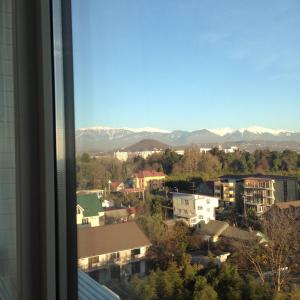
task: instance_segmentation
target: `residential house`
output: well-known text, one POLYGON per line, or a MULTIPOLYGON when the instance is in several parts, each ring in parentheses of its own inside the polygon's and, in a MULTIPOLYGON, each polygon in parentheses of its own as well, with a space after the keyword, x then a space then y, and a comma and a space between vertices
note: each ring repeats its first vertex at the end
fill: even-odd
POLYGON ((215 220, 215 210, 219 205, 218 198, 204 195, 193 194, 177 193, 173 193, 173 203, 174 217, 185 220, 189 226, 193 226, 197 225, 201 222, 207 223, 211 220, 215 220))
POLYGON ((221 237, 229 239, 238 240, 244 240, 244 241, 248 240, 255 239, 256 235, 256 233, 255 232, 251 232, 241 229, 237 227, 231 226, 226 222, 217 220, 211 220, 206 224, 201 224, 201 226, 197 230, 197 234, 203 234, 212 242, 217 242, 221 237))
POLYGON ((163 172, 158 172, 154 170, 142 170, 135 174, 134 175, 134 188, 137 189, 141 189, 143 190, 151 188, 157 188, 161 187, 166 176, 163 172))
POLYGON ((149 240, 135 222, 128 222, 126 223, 114 224, 97 227, 83 228, 78 228, 78 267, 85 272, 89 272, 91 276, 101 283, 112 279, 129 276, 133 274, 137 274, 144 275, 146 271, 146 253, 151 244, 149 240))
POLYGON ((97 194, 85 194, 81 195, 77 195, 77 224, 78 226, 89 227, 99 226, 104 225, 104 210, 103 210, 101 198, 99 198, 97 194))
POLYGON ((105 209, 105 223, 108 224, 117 223, 126 222, 135 218, 135 208, 133 207, 131 208, 115 208, 105 209))
POLYGON ((120 192, 124 190, 125 188, 125 184, 121 181, 113 180, 115 181, 111 181, 110 186, 111 184, 111 189, 112 191, 116 191, 120 192))

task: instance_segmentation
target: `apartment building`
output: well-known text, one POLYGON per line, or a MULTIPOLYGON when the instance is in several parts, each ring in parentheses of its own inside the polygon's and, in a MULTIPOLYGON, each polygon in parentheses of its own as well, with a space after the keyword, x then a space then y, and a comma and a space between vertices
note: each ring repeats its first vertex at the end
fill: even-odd
POLYGON ((217 197, 213 197, 204 195, 179 193, 173 193, 173 203, 174 217, 178 219, 182 219, 186 221, 189 226, 195 226, 202 222, 207 223, 211 220, 215 220, 215 209, 219 206, 219 202, 217 197))
POLYGON ((104 225, 104 212, 101 199, 99 198, 97 194, 86 194, 84 195, 78 195, 77 198, 77 208, 76 206, 77 215, 76 213, 77 226, 84 227, 91 227, 104 225))
POLYGON ((82 271, 87 272, 95 279, 100 282, 105 282, 110 280, 128 276, 135 274, 145 275, 146 269, 146 253, 151 244, 149 240, 135 222, 129 222, 117 224, 107 225, 98 227, 82 228, 78 229, 78 266, 82 271))
POLYGON ((214 182, 214 196, 218 198, 225 206, 229 205, 233 205, 235 202, 235 182, 227 181, 220 181, 220 180, 214 182))
POLYGON ((253 209, 257 214, 261 214, 271 207, 273 205, 280 202, 285 202, 294 200, 299 198, 298 183, 298 177, 285 176, 269 175, 256 174, 252 175, 229 175, 221 176, 217 182, 215 182, 215 195, 222 201, 231 200, 230 203, 234 203, 240 206, 241 209, 253 209), (234 200, 229 197, 234 194, 234 200))

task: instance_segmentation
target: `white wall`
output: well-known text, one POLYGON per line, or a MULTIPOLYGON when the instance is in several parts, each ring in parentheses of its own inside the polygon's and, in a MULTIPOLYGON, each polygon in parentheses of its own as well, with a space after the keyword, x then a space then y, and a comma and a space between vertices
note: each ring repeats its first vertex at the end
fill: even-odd
POLYGON ((173 200, 174 216, 178 218, 183 218, 188 219, 189 224, 192 226, 197 224, 202 221, 207 223, 211 220, 215 220, 215 208, 219 206, 218 198, 202 195, 191 194, 173 193, 173 200))
MULTIPOLYGON (((135 259, 131 259, 131 250, 134 250, 132 249, 127 249, 129 250, 119 251, 119 256, 118 263, 123 263, 121 264, 129 263, 133 261, 135 261, 135 259)), ((93 268, 101 267, 110 262, 110 258, 113 253, 110 253, 106 254, 98 255, 99 259, 98 263, 93 264, 93 268)), ((78 261, 78 267, 83 270, 87 271, 89 267, 89 257, 85 258, 79 258, 78 261)), ((148 247, 140 247, 140 253, 141 254, 136 257, 136 261, 145 257, 148 247)), ((141 272, 139 273, 144 274, 145 272, 145 264, 141 264, 141 272)), ((136 249, 138 248, 133 248, 136 249)))

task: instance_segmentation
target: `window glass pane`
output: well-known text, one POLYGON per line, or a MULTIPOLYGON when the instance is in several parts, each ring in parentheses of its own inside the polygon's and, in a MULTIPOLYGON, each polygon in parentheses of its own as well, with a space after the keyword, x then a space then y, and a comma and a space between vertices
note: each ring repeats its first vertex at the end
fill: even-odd
MULTIPOLYGON (((77 201, 80 211, 77 215, 78 243, 78 268, 99 283, 107 286, 125 299, 144 299, 143 291, 150 292, 146 299, 203 299, 230 299, 234 297, 228 290, 233 290, 237 298, 242 299, 245 293, 269 293, 269 287, 279 285, 268 277, 275 266, 263 264, 265 260, 247 258, 241 251, 245 242, 251 242, 249 249, 265 250, 255 236, 263 227, 262 214, 278 201, 299 198, 297 177, 300 173, 300 128, 299 117, 300 105, 299 72, 300 32, 299 1, 275 1, 272 5, 263 1, 153 0, 72 0, 76 137, 77 201), (230 284, 223 282, 227 274, 236 274, 230 284), (253 275, 253 286, 247 282, 249 275, 253 275), (283 176, 288 184, 277 185, 283 176), (262 263, 257 273, 257 260, 262 263), (272 177, 278 183, 271 185, 272 177)), ((292 280, 284 288, 292 290, 292 280)), ((292 274, 299 278, 300 270, 292 274)))
POLYGON ((0 221, 0 299, 15 299, 16 295, 16 192, 15 188, 16 184, 15 175, 15 144, 14 121, 14 101, 13 78, 13 45, 12 40, 13 29, 12 16, 13 18, 12 4, 10 0, 1 0, 0 5, 0 221))

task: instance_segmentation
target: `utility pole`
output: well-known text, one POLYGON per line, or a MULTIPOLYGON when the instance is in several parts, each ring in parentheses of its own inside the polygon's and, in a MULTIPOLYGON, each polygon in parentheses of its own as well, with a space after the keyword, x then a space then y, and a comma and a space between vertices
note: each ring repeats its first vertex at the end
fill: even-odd
POLYGON ((111 186, 111 180, 108 180, 108 193, 110 196, 111 186))

